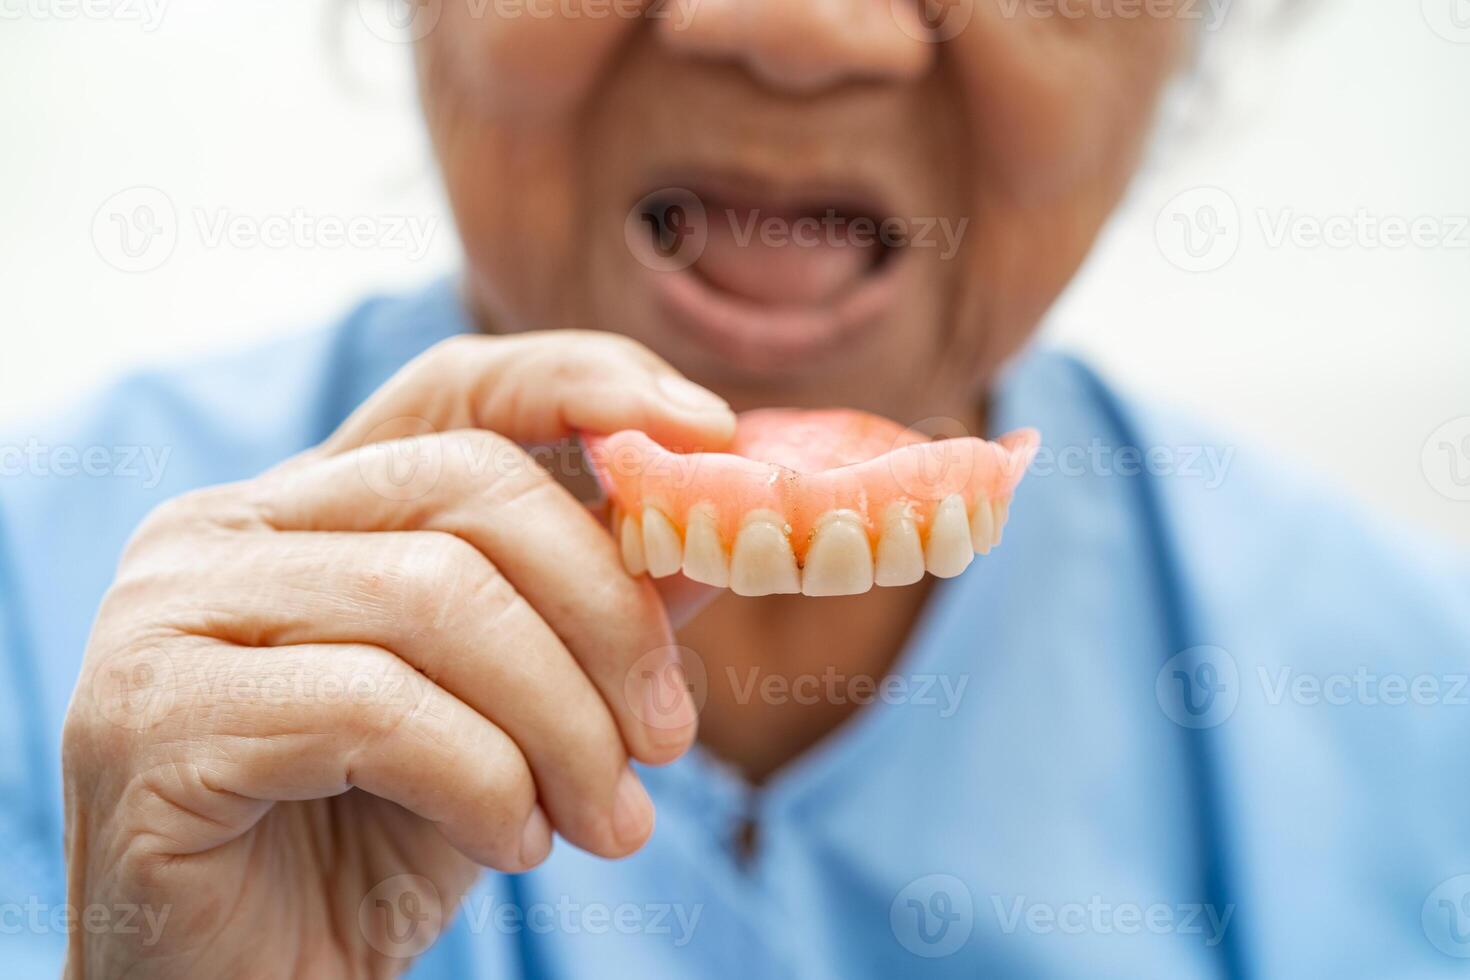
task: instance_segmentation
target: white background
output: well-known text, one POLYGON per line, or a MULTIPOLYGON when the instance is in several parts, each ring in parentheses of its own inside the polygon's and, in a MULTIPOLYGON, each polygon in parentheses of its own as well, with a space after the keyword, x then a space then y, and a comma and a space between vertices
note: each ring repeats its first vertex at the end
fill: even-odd
MULTIPOLYGON (((129 366, 247 344, 260 336, 324 322, 366 292, 413 285, 453 266, 458 251, 416 119, 405 49, 374 36, 373 0, 0 0, 0 332, 0 418, 36 413, 129 366), (154 238, 131 273, 115 218, 148 204, 177 235, 154 238), (321 240, 323 219, 366 218, 368 242, 344 245, 321 240), (393 229, 408 218, 432 232, 423 254, 393 229), (286 229, 285 243, 238 237, 286 229)), ((1141 181, 1049 327, 1056 339, 1086 350, 1117 375, 1307 464, 1386 513, 1470 541, 1469 490, 1453 480, 1452 462, 1470 474, 1470 364, 1470 228, 1450 242, 1392 247, 1350 227, 1347 248, 1272 238, 1283 227, 1300 235, 1336 220, 1427 220, 1441 240, 1470 212, 1470 0, 1328 0, 1315 15, 1272 42, 1226 36, 1214 50, 1226 91, 1196 117, 1198 133, 1174 139, 1141 181), (1184 249, 1187 229, 1201 255, 1184 249)))

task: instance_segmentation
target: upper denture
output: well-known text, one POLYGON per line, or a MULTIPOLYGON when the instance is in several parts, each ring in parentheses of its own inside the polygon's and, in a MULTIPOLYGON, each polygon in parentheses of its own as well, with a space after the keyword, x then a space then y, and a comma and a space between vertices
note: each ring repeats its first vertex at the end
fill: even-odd
POLYGON ((962 572, 976 553, 986 553, 998 542, 1014 492, 1040 443, 1035 430, 1019 430, 992 442, 977 438, 934 440, 880 417, 854 411, 762 410, 741 415, 730 452, 677 454, 635 430, 584 438, 592 464, 615 509, 615 527, 629 572, 663 577, 681 571, 690 578, 747 595, 803 592, 809 595, 858 594, 872 587, 910 584, 928 573, 947 578, 962 572))

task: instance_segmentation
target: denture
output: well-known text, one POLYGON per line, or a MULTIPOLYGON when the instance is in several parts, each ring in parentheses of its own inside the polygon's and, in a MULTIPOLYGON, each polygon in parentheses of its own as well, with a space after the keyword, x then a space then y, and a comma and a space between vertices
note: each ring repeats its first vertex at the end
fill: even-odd
POLYGON ((770 410, 742 413, 730 452, 678 454, 637 430, 583 437, 594 471, 613 505, 612 524, 628 572, 661 578, 681 573, 692 580, 750 596, 786 593, 825 596, 862 594, 876 586, 902 586, 918 582, 926 573, 945 578, 956 576, 1000 543, 1014 492, 1040 443, 1035 430, 1019 430, 992 441, 970 437, 935 440, 883 418, 852 410, 770 410))

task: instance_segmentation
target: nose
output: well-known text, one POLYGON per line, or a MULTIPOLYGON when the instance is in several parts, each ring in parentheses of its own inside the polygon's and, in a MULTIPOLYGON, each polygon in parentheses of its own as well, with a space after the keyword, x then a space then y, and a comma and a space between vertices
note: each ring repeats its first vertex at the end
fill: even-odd
MULTIPOLYGON (((687 0, 686 16, 661 18, 657 28, 662 40, 679 53, 737 61, 763 83, 804 95, 853 80, 902 81, 923 75, 935 60, 935 48, 916 10, 924 0, 687 0)), ((676 1, 668 6, 675 11, 683 5, 676 1)))

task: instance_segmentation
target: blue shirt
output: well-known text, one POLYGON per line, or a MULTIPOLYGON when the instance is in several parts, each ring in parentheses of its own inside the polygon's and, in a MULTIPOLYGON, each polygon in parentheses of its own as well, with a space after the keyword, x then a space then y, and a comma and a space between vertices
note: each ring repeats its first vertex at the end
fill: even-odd
MULTIPOLYGON (((1391 977, 1461 975, 1470 964, 1470 687, 1470 568, 1465 557, 1388 532, 1284 468, 1120 395, 1075 358, 1035 349, 1013 367, 996 397, 997 429, 1034 424, 1047 444, 1017 498, 1003 547, 936 591, 890 682, 865 709, 760 790, 752 790, 702 750, 644 777, 659 811, 654 839, 630 860, 605 862, 561 843, 545 866, 521 877, 486 873, 412 975, 426 977, 675 976, 802 977, 1391 977), (759 827, 757 848, 745 856, 734 842, 748 819, 759 827)), ((0 946, 13 976, 55 974, 65 950, 59 731, 93 617, 129 533, 155 504, 194 487, 247 478, 317 442, 412 355, 467 326, 451 283, 412 297, 367 302, 338 326, 175 372, 134 375, 66 416, 14 427, 0 442, 0 725, 0 946)))

